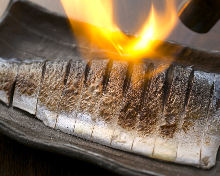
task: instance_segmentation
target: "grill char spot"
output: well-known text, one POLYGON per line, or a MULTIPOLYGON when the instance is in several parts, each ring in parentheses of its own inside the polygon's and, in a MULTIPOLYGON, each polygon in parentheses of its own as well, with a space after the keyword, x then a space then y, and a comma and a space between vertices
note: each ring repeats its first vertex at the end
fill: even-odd
POLYGON ((123 86, 123 95, 126 96, 126 94, 130 86, 131 77, 133 72, 133 68, 134 64, 133 63, 129 63, 127 70, 126 76, 123 86))
POLYGON ((47 61, 44 61, 44 63, 42 69, 41 82, 42 84, 42 80, 43 81, 46 69, 46 65, 47 61))
POLYGON ((172 138, 174 133, 175 133, 175 132, 177 128, 177 124, 175 122, 174 124, 170 124, 164 125, 160 127, 160 132, 163 137, 167 137, 172 138))
POLYGON ((167 70, 166 72, 164 85, 163 88, 163 112, 166 105, 168 99, 169 93, 170 95, 170 90, 173 79, 173 70, 174 68, 173 67, 175 66, 171 65, 170 66, 167 70))
POLYGON ((90 62, 89 60, 87 64, 86 64, 84 76, 84 83, 86 86, 88 78, 90 70, 92 60, 90 60, 90 62))
POLYGON ((65 73, 64 82, 64 87, 66 85, 68 77, 70 72, 71 64, 71 59, 67 64, 65 73))
POLYGON ((13 102, 14 93, 15 89, 16 81, 16 77, 15 80, 12 85, 11 88, 12 89, 8 92, 11 92, 8 94, 9 100, 9 106, 12 106, 13 102))
POLYGON ((106 90, 107 84, 108 86, 109 78, 112 68, 113 64, 113 60, 109 60, 109 61, 106 68, 103 78, 103 83, 102 81, 103 87, 103 92, 107 91, 106 90))
POLYGON ((144 78, 144 85, 141 96, 141 100, 139 101, 141 101, 140 105, 141 103, 140 109, 141 109, 144 103, 144 99, 146 98, 146 93, 144 93, 148 90, 151 83, 152 72, 153 72, 154 67, 153 63, 151 63, 147 66, 146 64, 146 72, 144 78))
POLYGON ((215 107, 216 110, 220 109, 220 85, 220 81, 217 81, 219 82, 215 84, 219 84, 219 85, 216 86, 216 95, 217 93, 216 102, 216 109, 215 107))
POLYGON ((185 98, 184 103, 184 108, 185 110, 189 101, 189 98, 193 83, 194 75, 194 70, 193 67, 189 77, 188 85, 185 98))
POLYGON ((209 106, 208 104, 209 109, 211 109, 211 104, 213 100, 215 87, 215 82, 213 82, 210 92, 209 102, 209 106))

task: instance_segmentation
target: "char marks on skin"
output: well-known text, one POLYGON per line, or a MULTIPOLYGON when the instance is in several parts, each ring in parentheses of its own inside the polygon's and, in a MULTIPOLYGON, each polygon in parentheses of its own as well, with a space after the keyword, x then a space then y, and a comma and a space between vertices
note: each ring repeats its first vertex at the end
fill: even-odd
POLYGON ((0 100, 5 103, 5 104, 9 106, 11 101, 13 98, 13 94, 14 90, 13 90, 16 79, 17 73, 19 67, 18 62, 3 60, 1 58, 0 67, 0 100))
POLYGON ((167 65, 163 64, 158 64, 130 63, 122 61, 104 60, 91 60, 88 62, 75 57, 72 61, 35 61, 19 63, 12 61, 0 61, 0 100, 9 105, 11 96, 14 106, 33 114, 37 111, 36 116, 48 126, 59 129, 64 132, 71 134, 119 149, 169 161, 188 164, 198 166, 205 168, 209 168, 215 164, 215 159, 220 142, 219 136, 220 124, 220 76, 216 74, 195 71, 190 67, 184 67, 180 65, 174 64, 167 70, 167 65), (25 106, 25 103, 33 105, 32 109, 25 106), (13 95, 13 85, 15 85, 14 98, 13 95), (23 106, 18 106, 19 102, 23 102, 23 106), (22 96, 28 97, 28 99, 21 99, 22 96))
POLYGON ((116 122, 114 126, 114 132, 112 136, 111 145, 112 146, 116 148, 121 149, 128 151, 131 151, 134 138, 135 138, 135 131, 136 125, 138 121, 138 113, 140 105, 141 96, 142 90, 144 83, 144 76, 145 72, 144 65, 140 63, 130 63, 128 66, 125 78, 123 85, 123 92, 121 102, 119 107, 119 111, 115 116, 116 122))
POLYGON ((162 113, 163 107, 163 95, 164 93, 163 88, 165 80, 165 71, 164 71, 157 73, 156 69, 162 65, 153 66, 152 63, 149 68, 149 71, 147 71, 147 75, 145 79, 148 79, 144 82, 146 82, 146 88, 143 93, 144 100, 142 101, 142 105, 140 110, 139 123, 137 127, 137 131, 138 131, 140 135, 145 136, 149 135, 155 132, 158 121, 159 120, 162 113))
POLYGON ((121 61, 113 61, 112 63, 111 70, 109 70, 108 83, 102 96, 101 96, 97 106, 96 111, 94 115, 97 117, 96 122, 94 126, 92 136, 92 140, 103 144, 106 145, 110 146, 112 139, 113 133, 117 123, 118 118, 118 114, 119 114, 122 107, 123 93, 123 86, 126 75, 126 72, 128 68, 128 66, 127 62, 121 61))
POLYGON ((203 130, 200 154, 200 162, 201 166, 205 168, 209 168, 210 166, 214 165, 216 161, 216 157, 220 142, 219 136, 220 118, 220 113, 218 108, 217 107, 217 103, 219 90, 218 85, 218 81, 220 77, 219 75, 213 75, 214 79, 213 83, 211 87, 209 101, 209 110, 208 110, 206 122, 203 130))
POLYGON ((85 73, 86 63, 82 60, 77 59, 73 60, 72 60, 71 64, 70 64, 68 77, 66 81, 65 87, 62 93, 61 100, 59 104, 59 112, 56 123, 56 128, 59 129, 64 132, 71 134, 73 134, 77 113, 76 112, 77 106, 79 103, 80 96, 84 79, 85 75, 85 73))
POLYGON ((174 67, 172 63, 166 71, 165 80, 163 88, 163 112, 164 110, 164 109, 168 100, 169 96, 172 83, 174 74, 174 67))
POLYGON ((135 131, 135 137, 133 141, 132 148, 132 149, 135 153, 139 153, 143 155, 147 155, 148 156, 153 157, 154 152, 156 135, 158 130, 157 129, 160 124, 160 120, 162 115, 163 106, 164 88, 163 90, 164 85, 167 65, 159 65, 161 64, 155 65, 151 63, 150 63, 147 68, 146 70, 144 84, 141 95, 141 104, 138 116, 139 117, 137 125, 135 131))
POLYGON ((130 87, 130 84, 133 71, 134 64, 130 62, 128 65, 128 66, 127 70, 126 75, 123 86, 123 95, 125 96, 127 92, 130 87))
POLYGON ((216 100, 215 109, 216 111, 220 110, 220 75, 215 75, 215 96, 216 100))
POLYGON ((43 81, 42 82, 41 89, 38 98, 37 112, 36 114, 37 118, 38 118, 43 121, 46 125, 54 128, 57 116, 57 111, 60 100, 64 86, 64 83, 67 66, 69 62, 67 61, 59 61, 55 60, 57 61, 50 61, 46 62, 46 67, 43 81))
POLYGON ((212 74, 198 71, 194 71, 194 75, 192 81, 188 100, 185 108, 185 112, 181 129, 178 135, 178 141, 179 141, 176 161, 182 163, 186 163, 194 165, 201 165, 201 149, 203 146, 203 134, 207 121, 210 102, 210 95, 214 79, 212 74), (188 150, 185 149, 188 148, 188 150))
POLYGON ((105 68, 107 67, 108 60, 92 60, 91 63, 89 71, 86 82, 85 81, 82 89, 84 90, 81 93, 81 100, 79 104, 78 111, 81 112, 86 112, 92 115, 93 114, 95 105, 102 93, 103 87, 102 80, 103 82, 103 76, 105 72, 105 68))
POLYGON ((192 70, 189 77, 188 84, 185 97, 184 104, 184 108, 185 110, 189 101, 190 93, 193 85, 194 77, 194 69, 192 66, 192 70))
POLYGON ((201 73, 197 71, 194 72, 194 77, 192 86, 189 97, 188 103, 186 106, 186 113, 183 124, 182 128, 186 134, 188 130, 194 126, 194 121, 202 119, 200 120, 206 119, 209 106, 209 100, 211 87, 212 83, 209 83, 213 81, 214 80, 211 80, 207 73, 201 73))
POLYGON ((145 65, 141 63, 139 64, 134 64, 132 67, 132 73, 127 75, 130 75, 130 78, 125 79, 130 83, 126 83, 128 88, 127 89, 124 101, 125 101, 118 118, 118 125, 127 130, 131 130, 135 129, 136 125, 138 121, 138 113, 140 108, 141 98, 142 93, 144 86, 145 66, 145 65))
POLYGON ((86 77, 85 75, 86 80, 83 85, 82 88, 80 99, 77 109, 76 108, 77 113, 77 117, 74 129, 74 134, 78 136, 80 136, 84 138, 89 139, 91 138, 93 128, 96 118, 95 113, 97 108, 97 104, 99 101, 103 93, 103 76, 105 73, 106 68, 108 64, 109 60, 105 59, 105 60, 100 59, 98 60, 91 60, 89 69, 86 69, 86 77))
POLYGON ((33 63, 29 64, 23 63, 25 64, 20 65, 18 74, 16 82, 16 91, 17 91, 21 94, 29 96, 36 96, 37 90, 38 87, 41 79, 41 77, 38 77, 41 75, 43 63, 33 63), (40 74, 37 73, 39 72, 40 74))
POLYGON ((113 60, 109 60, 109 61, 106 68, 105 73, 103 77, 103 92, 107 91, 106 90, 107 84, 108 86, 109 79, 113 64, 113 60))
POLYGON ((81 60, 73 60, 70 67, 69 71, 69 75, 67 79, 65 87, 63 91, 61 101, 59 107, 59 113, 65 112, 66 113, 70 113, 76 109, 77 108, 77 104, 79 100, 80 95, 83 82, 83 78, 85 69, 85 63, 81 60))
POLYGON ((20 65, 16 81, 13 102, 13 106, 17 107, 30 113, 31 114, 35 114, 36 112, 37 99, 40 88, 41 81, 42 77, 42 73, 43 67, 45 63, 41 61, 34 61, 32 62, 25 63, 27 62, 25 62, 20 65))
POLYGON ((178 135, 179 131, 178 129, 180 125, 179 124, 182 119, 182 115, 184 111, 184 100, 187 88, 188 79, 190 74, 190 69, 179 66, 171 65, 167 71, 166 77, 164 85, 163 106, 163 111, 159 120, 156 126, 157 130, 155 134, 155 140, 153 153, 153 157, 156 158, 171 161, 176 161, 176 156, 178 144, 178 139, 177 141, 176 135, 178 135))
POLYGON ((101 99, 99 104, 100 104, 98 111, 97 110, 98 114, 97 116, 101 118, 100 119, 105 121, 106 122, 115 121, 115 117, 119 112, 121 108, 120 104, 122 103, 123 97, 123 85, 126 75, 126 70, 128 69, 128 65, 126 62, 114 61, 112 65, 111 73, 110 73, 109 77, 109 81, 104 95, 101 99))
POLYGON ((85 70, 84 76, 84 80, 83 81, 85 86, 87 84, 87 80, 89 75, 91 65, 91 61, 93 60, 89 60, 86 65, 85 70))
POLYGON ((59 61, 48 61, 46 64, 46 69, 43 82, 42 81, 42 85, 39 96, 39 103, 41 103, 46 106, 49 110, 54 111, 58 110, 57 109, 57 104, 59 101, 61 93, 60 95, 60 93, 62 90, 64 86, 65 70, 66 70, 67 62, 59 61))
POLYGON ((163 110, 164 122, 166 124, 161 124, 160 128, 160 132, 163 137, 167 137, 172 138, 174 134, 179 127, 179 123, 181 119, 182 114, 184 111, 184 101, 186 94, 188 84, 188 80, 192 70, 193 69, 180 66, 172 66, 172 72, 172 76, 170 76, 168 86, 169 91, 167 91, 166 99, 164 103, 164 112, 163 110))

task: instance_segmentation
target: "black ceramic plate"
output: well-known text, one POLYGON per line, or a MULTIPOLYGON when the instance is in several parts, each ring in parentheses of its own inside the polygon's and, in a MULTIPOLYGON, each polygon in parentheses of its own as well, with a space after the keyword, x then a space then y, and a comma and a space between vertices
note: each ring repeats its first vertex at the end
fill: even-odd
MULTIPOLYGON (((2 104, 0 104, 0 131, 10 137, 22 143, 38 148, 59 153, 90 162, 124 175, 182 175, 186 176, 195 175, 208 175, 212 176, 216 175, 220 175, 220 157, 217 157, 217 162, 215 167, 209 170, 204 170, 188 166, 179 165, 160 161, 140 156, 117 150, 77 138, 49 128, 43 125, 43 123, 26 113, 17 109, 9 108, 2 104)), ((11 4, 0 23, 0 57, 7 58, 19 58, 21 59, 36 58, 70 59, 73 55, 78 55, 76 44, 74 44, 74 39, 65 18, 59 16, 51 13, 32 4, 24 1, 18 1, 11 4)), ((184 52, 188 49, 184 48, 184 52)))

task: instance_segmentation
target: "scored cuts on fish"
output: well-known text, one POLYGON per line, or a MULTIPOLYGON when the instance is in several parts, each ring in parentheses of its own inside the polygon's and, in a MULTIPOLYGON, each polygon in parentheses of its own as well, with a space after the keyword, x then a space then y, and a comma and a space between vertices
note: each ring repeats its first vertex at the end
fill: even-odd
POLYGON ((39 60, 28 61, 8 60, 0 59, 0 100, 6 104, 23 110, 35 115, 39 119, 46 125, 64 132, 114 148, 158 159, 205 168, 209 168, 215 165, 217 152, 220 142, 220 74, 210 73, 194 70, 193 67, 185 67, 174 63, 169 66, 159 63, 129 63, 124 61, 100 60, 93 60, 87 61, 76 57, 72 60, 59 60, 47 61, 39 60))

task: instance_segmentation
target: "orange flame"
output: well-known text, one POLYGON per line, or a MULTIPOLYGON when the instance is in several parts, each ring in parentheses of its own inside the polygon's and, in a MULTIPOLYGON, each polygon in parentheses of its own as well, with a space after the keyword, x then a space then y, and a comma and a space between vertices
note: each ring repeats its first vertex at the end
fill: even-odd
POLYGON ((175 0, 166 0, 166 8, 163 14, 157 13, 153 5, 152 5, 149 17, 146 20, 142 27, 138 32, 135 37, 130 37, 122 32, 114 21, 113 16, 113 7, 112 0, 60 0, 63 6, 69 20, 78 42, 82 43, 87 41, 91 48, 97 48, 103 51, 107 51, 108 57, 116 59, 115 58, 117 54, 117 59, 132 60, 136 61, 153 55, 156 51, 156 47, 159 46, 162 40, 165 40, 175 26, 177 20, 177 16, 175 8, 175 0), (110 53, 117 53, 116 55, 110 53))

